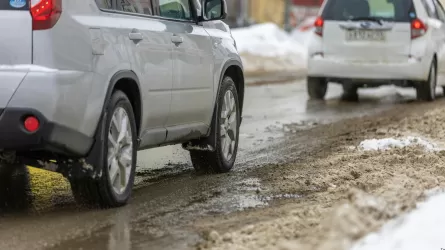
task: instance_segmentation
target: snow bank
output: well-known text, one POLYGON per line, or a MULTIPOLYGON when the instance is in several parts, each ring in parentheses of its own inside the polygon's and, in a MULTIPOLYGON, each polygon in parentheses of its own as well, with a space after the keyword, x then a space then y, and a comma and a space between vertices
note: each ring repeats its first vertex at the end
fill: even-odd
POLYGON ((421 138, 412 136, 407 136, 409 137, 395 139, 397 138, 372 139, 364 140, 359 144, 359 148, 366 151, 373 150, 385 150, 393 148, 400 148, 417 145, 423 147, 428 151, 437 151, 441 150, 436 144, 428 141, 421 138))
POLYGON ((385 225, 379 232, 371 234, 361 240, 354 245, 350 250, 403 250, 436 249, 445 249, 445 229, 443 228, 445 224, 445 194, 440 194, 430 198, 425 202, 418 205, 417 209, 406 215, 398 219, 392 221, 385 225))
POLYGON ((242 57, 247 74, 252 73, 288 72, 301 70, 305 70, 306 66, 305 54, 306 50, 304 47, 293 40, 290 35, 275 24, 271 23, 265 23, 243 28, 233 29, 232 34, 237 44, 238 50, 242 57))
POLYGON ((294 61, 300 62, 300 58, 305 49, 301 46, 295 43, 295 42, 288 33, 281 29, 276 24, 270 23, 265 23, 263 24, 259 24, 244 28, 233 29, 232 34, 237 43, 238 51, 243 54, 244 53, 266 57, 277 57, 294 56, 294 61))

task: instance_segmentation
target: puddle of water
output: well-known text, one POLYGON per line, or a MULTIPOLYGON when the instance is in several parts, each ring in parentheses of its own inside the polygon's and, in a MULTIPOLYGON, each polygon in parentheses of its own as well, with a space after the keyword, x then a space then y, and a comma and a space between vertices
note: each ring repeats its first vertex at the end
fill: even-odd
POLYGON ((205 209, 202 211, 209 211, 212 213, 222 213, 227 214, 236 211, 242 211, 247 209, 264 207, 269 206, 271 201, 285 199, 299 199, 303 195, 293 194, 264 195, 264 192, 267 192, 267 188, 263 187, 259 178, 248 178, 238 182, 234 185, 234 189, 229 192, 223 192, 220 196, 212 198, 205 204, 199 204, 199 206, 207 206, 213 209, 205 209))

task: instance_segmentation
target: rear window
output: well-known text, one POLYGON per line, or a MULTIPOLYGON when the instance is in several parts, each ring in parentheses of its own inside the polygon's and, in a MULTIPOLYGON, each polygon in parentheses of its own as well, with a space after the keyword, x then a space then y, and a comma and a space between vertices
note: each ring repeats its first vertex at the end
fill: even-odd
POLYGON ((0 10, 29 10, 28 1, 29 0, 0 0, 0 10))
POLYGON ((336 20, 340 21, 353 20, 379 19, 380 20, 402 22, 408 22, 414 18, 415 18, 415 13, 412 1, 410 0, 328 0, 328 1, 323 11, 322 15, 325 20, 336 20))

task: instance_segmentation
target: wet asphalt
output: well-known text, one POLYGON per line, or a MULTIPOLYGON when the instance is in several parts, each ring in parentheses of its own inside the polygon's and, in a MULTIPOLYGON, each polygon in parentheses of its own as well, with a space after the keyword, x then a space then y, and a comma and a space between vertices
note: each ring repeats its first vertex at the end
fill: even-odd
POLYGON ((240 134, 240 147, 235 167, 231 173, 218 175, 200 176, 195 174, 189 160, 188 153, 179 146, 172 146, 144 151, 138 154, 138 166, 137 179, 132 199, 128 205, 122 208, 106 210, 93 210, 76 206, 72 199, 60 201, 56 199, 48 210, 16 214, 8 213, 0 214, 0 249, 58 249, 91 249, 126 250, 133 249, 190 249, 201 237, 199 233, 193 226, 194 221, 200 218, 223 214, 264 206, 274 197, 258 200, 256 179, 248 175, 251 170, 280 162, 293 161, 279 153, 291 145, 303 145, 312 138, 303 138, 291 141, 285 140, 288 133, 294 130, 302 130, 318 125, 379 112, 414 98, 414 91, 410 89, 398 89, 391 87, 360 91, 360 101, 356 103, 340 102, 341 87, 331 84, 326 101, 308 101, 304 82, 298 81, 284 84, 274 84, 248 87, 246 91, 244 118, 240 134))

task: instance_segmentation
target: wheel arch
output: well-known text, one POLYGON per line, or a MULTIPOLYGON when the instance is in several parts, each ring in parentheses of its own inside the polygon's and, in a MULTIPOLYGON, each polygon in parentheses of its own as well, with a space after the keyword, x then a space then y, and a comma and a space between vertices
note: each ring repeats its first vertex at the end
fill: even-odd
POLYGON ((218 88, 215 97, 213 112, 212 116, 212 121, 210 122, 210 126, 206 136, 206 144, 214 146, 216 142, 214 136, 214 132, 216 128, 216 124, 214 124, 214 117, 216 114, 218 102, 217 99, 220 93, 220 88, 225 76, 230 76, 234 80, 235 84, 238 94, 240 109, 240 120, 241 118, 240 125, 242 120, 242 110, 244 102, 245 83, 244 79, 243 66, 241 62, 237 60, 228 60, 222 68, 218 84, 218 88))
MULTIPOLYGON (((229 76, 230 77, 234 80, 236 88, 238 93, 240 109, 241 115, 242 115, 244 103, 245 83, 244 73, 243 70, 243 66, 241 62, 237 60, 228 60, 224 65, 221 72, 216 97, 218 97, 220 89, 220 87, 225 76, 229 76)), ((215 107, 217 104, 215 100, 215 102, 215 107)))
POLYGON ((142 111, 142 98, 140 84, 139 80, 137 76, 133 71, 126 70, 117 72, 111 79, 108 87, 103 105, 102 116, 105 111, 106 105, 108 101, 111 97, 114 91, 120 90, 126 94, 130 101, 132 105, 133 111, 136 119, 136 123, 138 135, 140 135, 141 131, 142 117, 143 112, 142 111))
MULTIPOLYGON (((87 173, 95 178, 101 178, 102 174, 102 170, 101 168, 104 160, 105 150, 102 146, 103 145, 103 141, 107 139, 107 135, 104 122, 103 121, 107 115, 106 111, 107 103, 115 90, 121 90, 128 96, 132 105, 141 104, 138 108, 134 108, 135 116, 141 121, 137 121, 137 125, 140 129, 142 117, 142 99, 139 80, 137 76, 133 71, 125 70, 116 72, 110 80, 104 100, 100 118, 95 132, 93 144, 88 154, 85 158, 82 166, 78 166, 75 168, 87 168, 84 166, 91 166, 93 170, 87 173), (136 99, 131 100, 131 96, 136 99), (139 111, 139 115, 135 114, 139 111)), ((138 137, 138 144, 140 143, 140 139, 138 137)), ((138 130, 138 135, 141 133, 138 130)))

